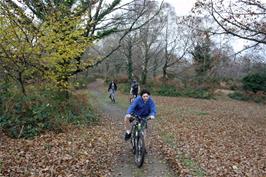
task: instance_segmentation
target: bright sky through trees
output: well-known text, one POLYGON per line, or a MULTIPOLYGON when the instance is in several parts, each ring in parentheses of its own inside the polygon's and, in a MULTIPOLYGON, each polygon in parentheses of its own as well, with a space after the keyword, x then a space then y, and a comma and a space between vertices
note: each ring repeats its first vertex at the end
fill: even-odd
POLYGON ((177 15, 187 15, 190 11, 196 1, 197 0, 166 0, 164 1, 170 4, 175 7, 175 8, 177 15))

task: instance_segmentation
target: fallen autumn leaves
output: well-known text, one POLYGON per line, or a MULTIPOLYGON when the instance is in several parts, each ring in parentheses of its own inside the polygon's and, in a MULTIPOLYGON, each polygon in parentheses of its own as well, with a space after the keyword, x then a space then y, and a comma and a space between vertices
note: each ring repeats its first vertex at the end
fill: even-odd
MULTIPOLYGON (((171 165, 180 176, 192 175, 193 176, 235 176, 264 177, 266 174, 266 107, 258 104, 233 101, 227 101, 205 100, 185 98, 154 97, 158 107, 158 117, 154 131, 153 147, 162 153, 171 165)), ((112 125, 111 121, 93 126, 85 127, 80 129, 71 127, 66 132, 59 134, 48 133, 32 140, 16 140, 10 139, 1 134, 0 154, 1 162, 1 173, 5 176, 108 176, 111 171, 112 164, 116 159, 121 147, 121 139, 119 135, 120 131, 115 130, 116 126, 112 125)))
POLYGON ((67 132, 58 134, 49 133, 41 136, 33 140, 16 140, 7 138, 2 135, 1 152, 0 156, 3 162, 2 169, 2 174, 5 176, 107 176, 110 171, 111 162, 115 159, 115 153, 120 150, 116 145, 117 137, 113 132, 112 125, 99 125, 86 128, 70 128, 67 132))
POLYGON ((266 109, 265 105, 233 101, 199 100, 200 99, 178 98, 156 97, 156 101, 158 105, 159 119, 157 127, 160 136, 158 137, 164 142, 160 144, 164 147, 163 151, 172 163, 174 160, 178 169, 182 176, 189 174, 195 176, 237 176, 264 177, 266 174, 266 142, 265 138, 266 132, 266 109))

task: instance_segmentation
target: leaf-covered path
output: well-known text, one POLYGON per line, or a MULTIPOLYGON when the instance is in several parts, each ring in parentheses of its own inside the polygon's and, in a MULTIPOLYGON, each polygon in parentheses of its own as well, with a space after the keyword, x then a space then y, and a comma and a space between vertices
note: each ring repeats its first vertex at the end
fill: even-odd
POLYGON ((121 149, 116 155, 116 159, 113 164, 112 174, 111 172, 110 176, 114 177, 118 176, 125 177, 141 176, 142 177, 168 177, 175 176, 173 171, 169 168, 166 162, 161 157, 160 159, 160 154, 156 150, 156 148, 151 146, 145 160, 143 167, 139 168, 135 166, 133 156, 131 149, 130 142, 125 142, 123 139, 124 132, 123 123, 123 117, 125 114, 128 103, 120 103, 124 101, 118 98, 117 104, 112 104, 108 98, 108 94, 102 92, 103 84, 103 80, 97 80, 97 82, 90 84, 89 87, 93 96, 97 101, 101 111, 107 121, 113 122, 116 130, 118 134, 118 142, 117 142, 121 149))

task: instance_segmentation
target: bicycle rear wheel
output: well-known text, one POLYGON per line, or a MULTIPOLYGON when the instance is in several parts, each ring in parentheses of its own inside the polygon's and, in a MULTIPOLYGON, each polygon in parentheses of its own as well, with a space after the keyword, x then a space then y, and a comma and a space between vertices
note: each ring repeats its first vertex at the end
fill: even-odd
POLYGON ((139 133, 141 134, 137 137, 135 146, 135 163, 139 168, 143 165, 145 153, 145 147, 144 138, 143 134, 139 133))
POLYGON ((112 103, 115 103, 115 97, 113 92, 111 95, 111 99, 112 103))

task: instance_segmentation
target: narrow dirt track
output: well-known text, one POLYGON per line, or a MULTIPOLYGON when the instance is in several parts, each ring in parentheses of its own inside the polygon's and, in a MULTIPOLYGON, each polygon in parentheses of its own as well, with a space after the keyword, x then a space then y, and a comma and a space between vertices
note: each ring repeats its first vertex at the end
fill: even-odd
MULTIPOLYGON (((131 149, 130 142, 125 142, 123 139, 124 128, 123 127, 123 117, 127 109, 121 107, 117 104, 113 104, 109 101, 103 101, 103 98, 107 97, 107 93, 103 93, 104 85, 103 80, 97 80, 97 81, 89 85, 88 88, 95 99, 95 102, 97 102, 99 111, 103 114, 107 121, 112 121, 116 127, 118 134, 116 135, 120 136, 119 146, 121 146, 121 150, 116 159, 115 158, 113 164, 112 172, 109 176, 116 177, 120 176, 123 177, 131 177, 135 176, 135 177, 139 176, 144 177, 171 177, 176 176, 172 170, 168 166, 165 161, 160 158, 160 156, 152 146, 148 149, 148 153, 146 157, 145 156, 145 161, 143 167, 139 168, 135 166, 134 161, 133 154, 131 153, 131 149)), ((119 102, 119 97, 117 101, 119 102)))

